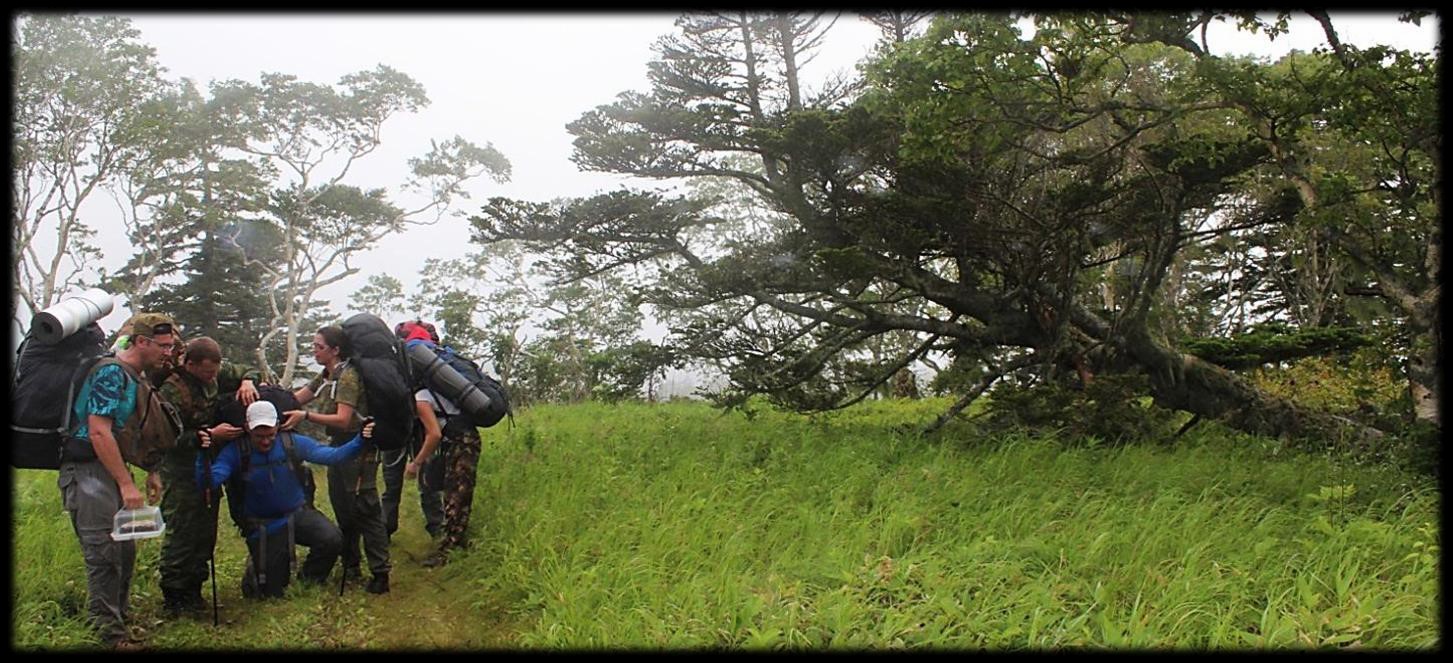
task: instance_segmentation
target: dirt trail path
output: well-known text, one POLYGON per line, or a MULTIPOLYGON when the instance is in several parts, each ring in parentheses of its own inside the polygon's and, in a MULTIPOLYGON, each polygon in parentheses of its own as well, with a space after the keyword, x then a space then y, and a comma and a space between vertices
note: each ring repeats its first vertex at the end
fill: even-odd
MULTIPOLYGON (((478 586, 461 576, 462 570, 448 566, 427 568, 421 564, 431 549, 432 542, 423 530, 415 492, 405 490, 400 527, 391 540, 392 571, 390 575, 390 593, 382 596, 370 596, 364 605, 371 638, 365 646, 371 649, 422 649, 467 650, 513 648, 513 630, 500 602, 479 594, 478 586)), ((347 592, 364 592, 360 585, 347 592)))
MULTIPOLYGON (((478 607, 479 597, 474 585, 459 575, 459 571, 449 567, 425 568, 423 562, 430 549, 429 537, 422 531, 416 532, 417 524, 408 522, 406 516, 391 544, 393 570, 389 575, 389 594, 382 596, 371 596, 365 606, 372 637, 368 647, 399 650, 444 648, 448 650, 473 650, 477 648, 511 648, 511 630, 497 618, 503 615, 503 606, 493 604, 487 599, 478 607)), ((349 592, 362 592, 361 588, 349 592)))

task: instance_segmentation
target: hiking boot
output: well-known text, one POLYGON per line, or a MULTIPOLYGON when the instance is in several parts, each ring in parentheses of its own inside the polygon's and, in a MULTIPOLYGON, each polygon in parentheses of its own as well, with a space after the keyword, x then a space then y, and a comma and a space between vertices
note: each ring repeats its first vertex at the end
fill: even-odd
POLYGON ((107 644, 107 648, 116 652, 140 652, 146 649, 144 643, 128 638, 120 638, 107 644))
POLYGON ((259 597, 260 593, 255 573, 250 563, 246 568, 244 572, 241 584, 241 592, 245 598, 251 599, 259 597))
POLYGON ((447 564, 448 560, 448 556, 446 552, 440 551, 435 551, 427 556, 422 563, 422 566, 429 568, 435 568, 447 564))
POLYGON ((198 613, 205 609, 207 605, 198 591, 193 593, 181 592, 163 592, 164 596, 163 609, 168 617, 176 618, 193 613, 198 613))
POLYGON ((387 574, 374 575, 370 580, 365 588, 367 592, 375 594, 384 594, 389 592, 389 579, 387 574))

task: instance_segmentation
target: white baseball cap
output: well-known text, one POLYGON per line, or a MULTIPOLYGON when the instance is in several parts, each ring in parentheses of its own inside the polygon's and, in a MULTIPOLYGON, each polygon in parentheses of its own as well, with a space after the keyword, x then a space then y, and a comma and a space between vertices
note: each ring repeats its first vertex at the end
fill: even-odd
POLYGON ((246 411, 246 423, 249 430, 262 426, 276 426, 278 421, 276 407, 271 403, 264 400, 258 400, 249 405, 246 411))

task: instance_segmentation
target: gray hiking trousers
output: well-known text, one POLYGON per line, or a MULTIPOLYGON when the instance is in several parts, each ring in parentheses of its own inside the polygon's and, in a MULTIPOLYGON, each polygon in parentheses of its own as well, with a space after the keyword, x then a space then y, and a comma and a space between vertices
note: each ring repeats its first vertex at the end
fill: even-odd
POLYGON ((135 564, 136 550, 134 541, 113 541, 110 536, 115 515, 123 506, 118 486, 98 460, 83 462, 63 461, 59 469, 58 483, 64 508, 68 512, 79 542, 87 573, 88 616, 103 643, 109 645, 128 637, 125 620, 129 605, 129 590, 135 564))

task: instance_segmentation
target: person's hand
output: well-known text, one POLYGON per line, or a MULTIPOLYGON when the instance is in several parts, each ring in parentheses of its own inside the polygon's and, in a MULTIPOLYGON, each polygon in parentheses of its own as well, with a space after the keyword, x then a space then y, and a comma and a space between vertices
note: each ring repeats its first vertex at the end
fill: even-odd
POLYGON ((147 493, 147 503, 154 505, 160 502, 162 490, 162 484, 159 473, 153 472, 148 472, 145 482, 147 493))
POLYGON ((236 393, 237 400, 244 406, 250 405, 258 399, 259 395, 251 379, 243 379, 236 393))
POLYGON ((123 508, 130 510, 140 508, 143 504, 143 496, 132 481, 128 481, 124 484, 119 486, 123 504, 123 508))
POLYGON ((373 434, 375 423, 372 417, 366 419, 362 431, 362 436, 364 440, 371 441, 373 434))
POLYGON ((306 418, 306 411, 302 410, 290 410, 283 413, 284 417, 284 422, 278 427, 284 430, 292 430, 306 418))
POLYGON ((197 447, 202 450, 208 449, 211 445, 213 440, 209 429, 200 429, 196 431, 197 447))
POLYGON ((415 459, 406 464, 405 473, 405 477, 411 479, 417 476, 420 469, 420 466, 417 459, 415 459))
POLYGON ((244 433, 244 429, 227 423, 222 423, 207 430, 212 438, 217 441, 227 441, 235 439, 239 437, 244 433))

